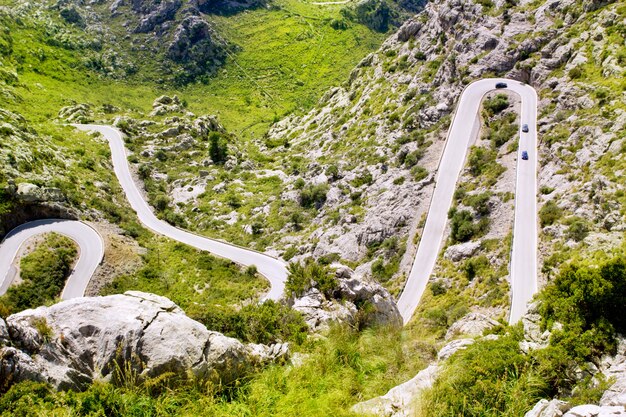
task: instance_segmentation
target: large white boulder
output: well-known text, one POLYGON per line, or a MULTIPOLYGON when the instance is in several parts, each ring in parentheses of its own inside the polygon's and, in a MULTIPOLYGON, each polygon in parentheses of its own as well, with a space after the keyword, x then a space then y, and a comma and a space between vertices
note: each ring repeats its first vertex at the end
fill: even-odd
POLYGON ((2 343, 8 346, 0 347, 0 377, 15 382, 28 379, 46 381, 58 388, 78 388, 97 379, 109 380, 117 367, 130 366, 140 378, 157 376, 169 371, 183 378, 190 373, 200 378, 217 378, 224 383, 233 381, 256 366, 287 355, 287 345, 246 345, 235 339, 207 330, 205 326, 187 317, 179 307, 167 298, 140 292, 128 292, 122 295, 71 299, 52 306, 28 310, 8 317, 5 323, 11 340, 2 343))

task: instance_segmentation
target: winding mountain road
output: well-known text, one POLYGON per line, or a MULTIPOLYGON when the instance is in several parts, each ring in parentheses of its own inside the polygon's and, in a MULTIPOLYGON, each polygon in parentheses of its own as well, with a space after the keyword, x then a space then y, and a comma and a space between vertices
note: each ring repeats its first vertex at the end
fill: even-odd
POLYGON ((520 134, 517 168, 513 246, 511 254, 510 274, 512 298, 509 322, 513 323, 519 320, 526 310, 526 306, 537 290, 537 208, 536 204, 537 140, 536 128, 537 108, 537 96, 535 90, 528 85, 510 79, 484 79, 472 83, 466 87, 461 96, 448 136, 436 177, 436 183, 427 218, 414 262, 403 291, 398 302, 398 307, 405 323, 409 321, 418 305, 434 267, 441 247, 447 220, 447 214, 451 206, 457 181, 464 165, 469 148, 478 136, 480 124, 479 114, 481 101, 485 94, 495 89, 495 84, 501 82, 507 84, 507 89, 517 93, 521 98, 521 124, 528 124, 530 132, 520 134), (528 151, 528 160, 522 160, 521 155, 522 151, 528 151))
POLYGON ((45 219, 29 222, 21 225, 12 230, 4 239, 0 248, 0 296, 6 292, 17 272, 13 264, 20 247, 30 238, 40 234, 54 232, 64 235, 75 241, 80 248, 79 257, 68 279, 61 295, 62 299, 82 297, 92 276, 104 256, 104 244, 100 235, 91 227, 85 223, 79 221, 55 219, 45 219))
MULTIPOLYGON (((486 93, 494 89, 497 82, 508 83, 507 89, 521 96, 521 124, 528 124, 529 132, 520 134, 517 170, 514 233, 510 269, 512 300, 510 323, 516 322, 525 313, 527 303, 537 290, 537 211, 536 202, 537 142, 536 127, 537 95, 533 88, 520 82, 506 79, 483 79, 467 86, 461 96, 448 136, 436 177, 436 185, 417 253, 405 287, 397 304, 405 324, 413 316, 435 265, 441 246, 457 180, 465 162, 468 150, 478 135, 480 122, 479 113, 481 100, 486 93), (528 152, 528 160, 522 160, 520 153, 524 150, 528 152)), ((80 130, 99 132, 109 141, 114 171, 130 204, 144 225, 154 232, 245 266, 255 265, 260 273, 270 281, 271 289, 263 299, 279 299, 283 294, 287 273, 287 263, 262 253, 198 235, 175 227, 157 218, 144 198, 130 171, 122 134, 113 127, 98 125, 73 125, 80 130)), ((78 243, 81 249, 81 256, 63 292, 62 299, 82 296, 89 280, 103 256, 102 239, 92 228, 80 222, 56 220, 43 220, 25 224, 11 231, 0 246, 0 294, 5 293, 15 273, 11 265, 21 244, 31 236, 49 231, 54 231, 67 235, 78 243)))
POLYGON ((88 131, 96 131, 102 134, 108 141, 110 146, 114 171, 131 206, 144 226, 156 233, 189 245, 201 250, 206 250, 217 256, 225 258, 244 266, 255 265, 259 273, 269 280, 271 287, 270 291, 265 295, 265 299, 278 299, 283 295, 284 287, 287 276, 287 264, 283 261, 269 256, 265 254, 220 241, 203 237, 175 227, 164 221, 157 218, 152 209, 145 200, 131 174, 123 139, 121 133, 113 127, 97 125, 73 125, 78 129, 88 131))

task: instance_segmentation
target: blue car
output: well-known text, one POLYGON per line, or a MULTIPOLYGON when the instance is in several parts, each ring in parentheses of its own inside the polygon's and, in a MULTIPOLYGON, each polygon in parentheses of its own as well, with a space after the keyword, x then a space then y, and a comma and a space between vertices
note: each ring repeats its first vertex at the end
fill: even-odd
POLYGON ((522 151, 522 158, 523 160, 527 160, 529 159, 527 151, 522 151))
POLYGON ((528 124, 523 124, 522 127, 522 132, 526 133, 530 131, 529 130, 528 124))

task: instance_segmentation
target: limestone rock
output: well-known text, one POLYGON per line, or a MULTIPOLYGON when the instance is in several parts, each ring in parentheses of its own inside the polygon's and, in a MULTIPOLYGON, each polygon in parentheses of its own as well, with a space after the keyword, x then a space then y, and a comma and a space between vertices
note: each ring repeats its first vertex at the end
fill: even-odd
POLYGON ((0 320, 0 346, 6 345, 10 342, 10 338, 9 336, 8 329, 5 322, 1 317, 0 320))
POLYGON ((626 407, 626 373, 621 375, 621 378, 616 381, 609 389, 605 391, 599 403, 600 406, 621 406, 626 407))
POLYGON ((152 106, 153 110, 150 114, 151 117, 163 115, 170 113, 179 113, 185 111, 180 100, 177 95, 171 97, 164 95, 159 97, 154 101, 152 106))
POLYGON ((179 307, 167 298, 140 292, 128 292, 122 295, 72 299, 52 306, 23 311, 7 318, 6 322, 12 346, 0 348, 0 368, 4 377, 14 382, 30 379, 46 381, 58 388, 80 388, 97 379, 109 380, 118 365, 128 363, 140 378, 153 377, 169 371, 184 376, 189 372, 200 378, 219 378, 224 384, 235 380, 258 365, 285 357, 289 353, 286 345, 263 346, 259 345, 246 345, 237 340, 209 330, 201 324, 187 317, 179 307))
POLYGON ((610 406, 605 407, 601 407, 596 405, 581 405, 570 409, 570 410, 562 416, 567 417, 599 417, 622 416, 626 416, 626 411, 623 406, 610 407, 610 406))
POLYGON ((500 325, 498 322, 482 314, 473 312, 468 314, 450 326, 444 339, 449 340, 458 335, 477 336, 482 335, 484 331, 500 325))
POLYGON ((561 417, 570 407, 567 403, 556 399, 549 401, 545 399, 542 399, 534 406, 532 410, 528 411, 523 417, 561 417))
POLYGON ((390 417, 408 417, 412 415, 411 405, 418 395, 423 389, 431 387, 440 368, 438 364, 433 364, 418 373, 415 377, 408 381, 391 389, 383 396, 359 403, 353 406, 351 410, 356 413, 371 415, 390 417))
POLYGON ((338 264, 333 264, 338 284, 330 300, 316 288, 311 288, 301 296, 288 301, 293 308, 302 313, 307 323, 312 330, 318 330, 326 328, 333 321, 353 323, 358 319, 361 325, 369 326, 374 325, 387 325, 400 326, 403 322, 396 305, 388 291, 378 283, 364 281, 364 279, 349 268, 338 264), (367 305, 367 312, 365 316, 358 317, 359 307, 367 305))
POLYGON ((146 10, 147 6, 149 11, 146 16, 142 18, 140 22, 134 31, 137 33, 146 33, 154 30, 156 26, 165 22, 173 19, 182 5, 182 0, 167 0, 160 2, 155 2, 151 5, 144 5, 141 10, 146 10))
POLYGON ((59 202, 64 200, 65 198, 60 189, 51 187, 40 187, 34 184, 28 183, 19 183, 15 193, 17 198, 22 201, 27 203, 44 202, 59 202))
POLYGON ((458 261, 473 256, 480 247, 480 242, 474 241, 467 242, 451 246, 447 248, 444 254, 445 258, 449 259, 453 261, 458 261))
POLYGON ((90 106, 87 104, 76 104, 78 105, 67 106, 62 108, 59 112, 59 118, 69 123, 77 123, 82 124, 89 123, 93 121, 93 113, 90 106))
POLYGON ((174 33, 173 38, 168 47, 168 57, 176 62, 188 63, 187 70, 194 73, 209 72, 211 67, 215 67, 225 59, 225 52, 223 42, 217 41, 217 37, 208 22, 201 17, 193 15, 185 18, 177 27, 174 33))
POLYGON ((458 351, 464 349, 468 346, 474 343, 474 339, 458 339, 453 341, 452 341, 445 345, 438 353, 437 357, 440 361, 448 359, 451 356, 458 351))

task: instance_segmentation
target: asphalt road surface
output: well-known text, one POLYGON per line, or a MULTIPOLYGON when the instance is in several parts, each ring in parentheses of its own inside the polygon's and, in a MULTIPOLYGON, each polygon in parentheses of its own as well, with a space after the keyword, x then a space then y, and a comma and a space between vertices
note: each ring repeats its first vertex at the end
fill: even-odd
POLYGON ((414 262, 404 289, 398 302, 398 307, 405 323, 411 319, 425 289, 440 251, 447 220, 447 214, 451 204, 459 175, 464 165, 469 148, 479 134, 479 114, 481 100, 486 93, 494 89, 497 82, 507 83, 507 89, 517 93, 521 98, 520 131, 515 199, 515 216, 510 267, 510 273, 512 300, 509 322, 513 323, 519 320, 526 311, 528 302, 537 291, 537 207, 536 199, 537 189, 537 136, 536 132, 537 98, 535 90, 528 85, 510 79, 483 79, 468 85, 462 94, 448 136, 436 177, 436 183, 427 218, 414 262), (521 132, 521 124, 528 124, 529 132, 525 133, 521 132), (521 155, 522 151, 528 151, 528 160, 522 160, 521 155))
MULTIPOLYGON (((440 250, 449 210, 459 175, 464 165, 469 148, 479 133, 479 113, 482 97, 500 82, 508 83, 507 89, 519 94, 522 100, 520 130, 522 124, 529 124, 529 133, 520 132, 517 170, 514 226, 510 268, 512 295, 510 322, 514 323, 525 313, 528 303, 537 290, 537 209, 536 202, 537 142, 536 127, 537 95, 533 88, 520 82, 506 79, 484 79, 470 84, 463 92, 452 123, 436 177, 436 184, 418 250, 406 284, 398 303, 405 324, 409 321, 418 305, 436 262, 440 250), (522 160, 521 151, 527 151, 529 160, 522 160)), ((264 299, 279 299, 283 294, 287 273, 287 263, 259 252, 200 236, 178 228, 158 219, 144 198, 131 174, 121 133, 113 127, 97 125, 75 125, 78 129, 99 132, 108 140, 111 150, 114 170, 130 204, 143 224, 154 232, 245 266, 255 265, 260 273, 269 280, 272 287, 264 299)), ((103 256, 103 241, 96 231, 82 222, 50 219, 24 224, 9 233, 0 247, 0 294, 5 293, 16 272, 11 265, 21 244, 32 235, 53 231, 64 234, 76 241, 80 247, 80 257, 62 293, 62 299, 82 296, 92 275, 103 256)))
POLYGON ((17 272, 14 266, 12 265, 19 249, 25 241, 34 236, 45 233, 54 232, 64 235, 75 241, 79 247, 79 257, 68 279, 61 295, 62 300, 78 297, 82 297, 92 276, 104 256, 104 246, 101 236, 92 228, 86 224, 78 221, 55 219, 45 219, 26 223, 12 230, 5 238, 0 246, 0 295, 5 294, 17 272))
POLYGON ((108 141, 111 149, 113 166, 117 177, 131 206, 144 226, 156 233, 166 236, 172 239, 209 252, 220 257, 225 258, 244 266, 255 265, 259 273, 269 280, 271 287, 270 291, 265 295, 264 299, 279 299, 283 294, 287 273, 287 264, 283 261, 269 256, 265 254, 216 240, 200 236, 173 226, 168 223, 157 218, 152 209, 144 199, 130 171, 123 139, 121 133, 113 127, 97 125, 74 125, 77 129, 100 132, 108 141))

